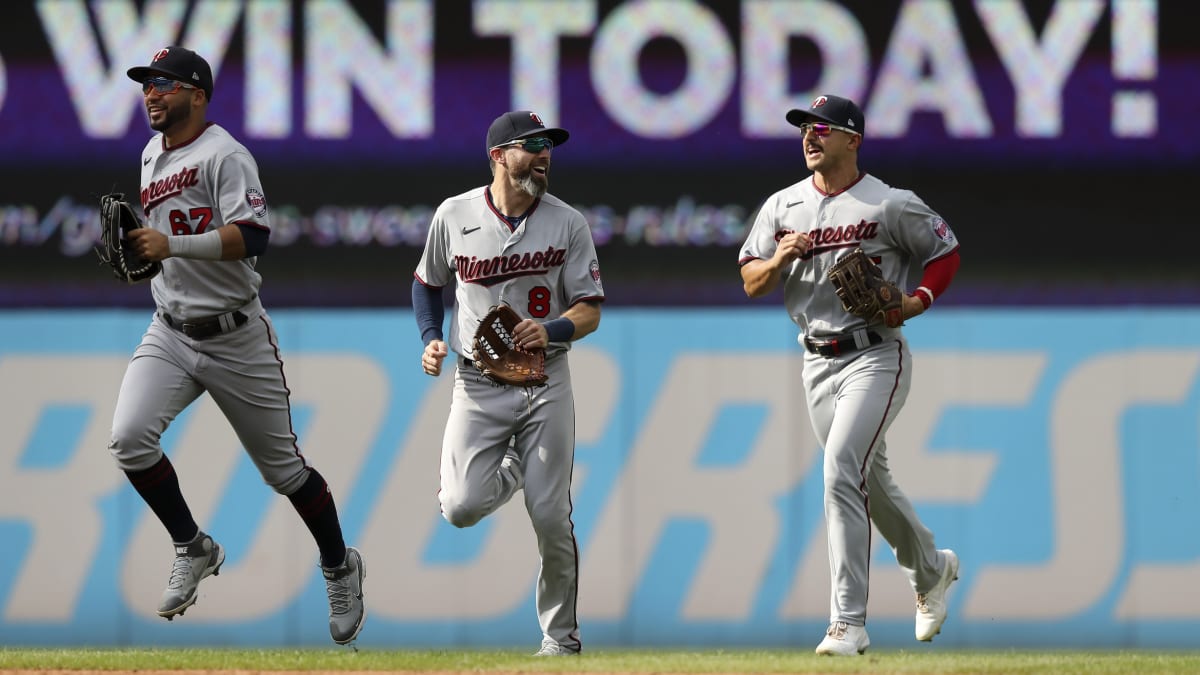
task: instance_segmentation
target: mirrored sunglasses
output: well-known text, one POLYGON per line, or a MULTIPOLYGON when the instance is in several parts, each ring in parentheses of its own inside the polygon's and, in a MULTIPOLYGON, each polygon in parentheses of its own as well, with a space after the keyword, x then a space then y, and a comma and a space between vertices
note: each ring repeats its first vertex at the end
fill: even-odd
POLYGON ((547 137, 532 137, 534 138, 520 139, 520 140, 505 144, 499 147, 520 147, 526 151, 535 154, 539 153, 543 150, 551 150, 554 146, 553 142, 547 137))
POLYGON ((859 132, 849 128, 840 126, 823 123, 805 123, 799 126, 802 136, 806 135, 810 132, 819 137, 825 137, 829 136, 832 130, 839 130, 850 134, 859 135, 859 132))
POLYGON ((160 95, 165 95, 177 92, 180 88, 195 89, 195 86, 175 80, 163 77, 150 77, 143 80, 143 95, 149 94, 151 90, 160 95))

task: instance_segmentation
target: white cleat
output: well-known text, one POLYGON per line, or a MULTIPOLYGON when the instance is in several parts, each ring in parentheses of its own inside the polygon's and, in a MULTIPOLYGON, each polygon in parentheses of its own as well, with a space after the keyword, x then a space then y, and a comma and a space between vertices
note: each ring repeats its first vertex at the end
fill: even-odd
POLYGON ((939 633, 947 615, 946 595, 949 587, 958 577, 959 561, 955 553, 949 549, 940 550, 945 561, 941 577, 934 587, 925 593, 917 595, 915 621, 915 636, 918 641, 930 641, 939 633))
POLYGON ((579 650, 569 648, 547 638, 543 642, 540 648, 533 656, 540 657, 569 656, 577 656, 580 654, 579 650))
POLYGON ((838 656, 859 656, 871 645, 865 627, 852 625, 842 621, 837 621, 830 624, 825 637, 815 649, 815 653, 819 655, 838 656))

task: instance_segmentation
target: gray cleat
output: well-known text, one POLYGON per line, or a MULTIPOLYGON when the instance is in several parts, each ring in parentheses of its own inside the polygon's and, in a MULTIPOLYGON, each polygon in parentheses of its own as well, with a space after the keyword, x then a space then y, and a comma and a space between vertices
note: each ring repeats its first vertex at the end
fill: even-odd
POLYGON ((218 575, 225 558, 224 550, 208 535, 200 531, 191 543, 175 545, 176 554, 168 584, 162 595, 157 611, 158 615, 170 621, 177 615, 181 615, 196 602, 196 592, 200 581, 206 577, 218 575))
POLYGON ((326 581, 330 607, 329 626, 332 639, 338 644, 349 644, 356 639, 366 618, 366 612, 363 597, 363 581, 365 577, 365 567, 362 556, 356 548, 347 547, 345 560, 340 567, 332 569, 321 568, 326 581))

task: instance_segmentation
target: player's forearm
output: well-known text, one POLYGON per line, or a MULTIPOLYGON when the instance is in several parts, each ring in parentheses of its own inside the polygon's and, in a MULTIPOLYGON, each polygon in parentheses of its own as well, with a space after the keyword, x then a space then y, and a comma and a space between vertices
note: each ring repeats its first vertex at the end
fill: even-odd
POLYGON ((744 284, 744 289, 748 297, 759 297, 769 294, 777 288, 781 279, 781 270, 773 265, 771 261, 765 260, 752 260, 743 265, 740 269, 744 284))
POLYGON ((421 335, 422 342, 427 345, 434 340, 443 340, 443 326, 445 306, 441 287, 426 286, 418 279, 414 277, 411 296, 417 325, 421 335))
POLYGON ((246 257, 246 245, 241 228, 233 224, 227 224, 218 229, 221 237, 222 250, 221 255, 221 260, 239 260, 246 257))
POLYGON ((959 253, 957 249, 950 254, 928 264, 925 268, 923 277, 918 287, 913 294, 922 299, 925 309, 948 288, 959 267, 960 261, 959 253))
POLYGON ((182 234, 165 237, 170 257, 185 258, 199 260, 236 260, 246 257, 246 248, 240 229, 235 225, 227 225, 199 234, 182 234))
POLYGON ((578 340, 593 332, 598 328, 600 321, 600 303, 584 301, 576 304, 569 308, 563 313, 561 318, 568 319, 573 323, 575 328, 570 340, 578 340))

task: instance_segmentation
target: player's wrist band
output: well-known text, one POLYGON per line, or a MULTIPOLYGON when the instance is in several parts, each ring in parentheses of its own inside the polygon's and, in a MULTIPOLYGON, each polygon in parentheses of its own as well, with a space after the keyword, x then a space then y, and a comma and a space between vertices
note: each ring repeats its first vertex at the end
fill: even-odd
POLYGON ((926 310, 932 305, 934 298, 931 290, 923 286, 916 288, 913 294, 919 298, 924 306, 926 310))
POLYGON ((210 260, 221 260, 223 247, 220 233, 216 228, 202 234, 184 235, 172 235, 167 237, 168 245, 171 256, 183 258, 210 260))
POLYGON ((575 324, 569 319, 565 317, 561 317, 542 323, 547 333, 547 338, 549 342, 567 342, 573 337, 576 329, 575 324))

